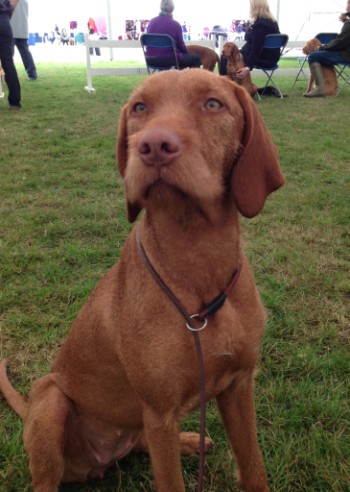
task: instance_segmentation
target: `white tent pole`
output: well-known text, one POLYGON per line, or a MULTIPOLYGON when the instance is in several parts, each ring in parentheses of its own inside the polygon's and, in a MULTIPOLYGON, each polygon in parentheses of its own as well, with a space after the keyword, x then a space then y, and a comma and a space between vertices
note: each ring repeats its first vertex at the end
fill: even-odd
POLYGON ((277 0, 277 8, 276 19, 279 24, 280 8, 280 0, 277 0))
MULTIPOLYGON (((113 39, 112 30, 111 19, 111 15, 110 0, 106 0, 107 4, 107 36, 109 40, 111 40, 113 39)), ((110 48, 110 61, 114 60, 113 59, 113 48, 110 48)))

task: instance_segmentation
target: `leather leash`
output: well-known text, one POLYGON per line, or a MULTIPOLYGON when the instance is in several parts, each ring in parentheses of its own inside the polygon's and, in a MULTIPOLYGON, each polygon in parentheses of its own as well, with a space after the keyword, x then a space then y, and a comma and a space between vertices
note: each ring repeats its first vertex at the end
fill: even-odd
POLYGON ((171 300, 182 315, 186 322, 186 327, 192 332, 196 349, 199 369, 200 416, 200 438, 199 461, 199 466, 197 492, 202 492, 204 472, 205 452, 205 438, 206 416, 205 383, 205 373, 203 357, 199 334, 207 325, 207 318, 219 310, 225 302, 228 294, 237 281, 241 270, 241 264, 234 273, 226 289, 221 293, 205 308, 199 314, 190 315, 175 295, 167 286, 155 269, 146 254, 141 241, 139 228, 137 225, 136 230, 136 238, 138 250, 141 258, 143 262, 156 282, 171 300), (194 326, 196 318, 203 323, 198 327, 194 326))

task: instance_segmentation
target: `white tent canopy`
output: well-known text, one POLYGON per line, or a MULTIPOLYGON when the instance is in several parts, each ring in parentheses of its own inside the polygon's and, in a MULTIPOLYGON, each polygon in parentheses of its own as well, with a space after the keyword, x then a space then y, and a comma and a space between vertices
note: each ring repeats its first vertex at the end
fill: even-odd
MULTIPOLYGON (((78 30, 85 31, 88 17, 110 19, 111 37, 116 38, 118 34, 123 33, 126 19, 149 19, 158 14, 160 0, 132 0, 128 2, 120 2, 116 0, 102 0, 98 2, 94 0, 61 0, 57 3, 44 0, 29 0, 30 12, 30 32, 41 32, 53 30, 55 23, 62 27, 69 26, 70 21, 78 21, 78 30)), ((347 0, 309 0, 305 1, 275 0, 269 0, 270 6, 272 11, 278 18, 281 30, 289 35, 290 39, 308 39, 318 32, 325 31, 339 32, 341 25, 338 20, 339 14, 345 10, 347 0)), ((249 0, 241 0, 228 4, 226 0, 216 0, 213 4, 196 0, 175 0, 175 6, 174 17, 180 22, 186 21, 193 29, 193 33, 201 32, 204 26, 211 28, 216 24, 228 27, 234 19, 249 19, 249 0)))
POLYGON ((279 13, 279 19, 280 30, 287 33, 289 36, 290 40, 307 40, 313 37, 320 32, 339 32, 342 25, 339 21, 339 17, 340 13, 344 12, 346 8, 346 0, 316 0, 298 1, 276 0, 274 1, 270 0, 271 9, 275 3, 274 12, 279 13))

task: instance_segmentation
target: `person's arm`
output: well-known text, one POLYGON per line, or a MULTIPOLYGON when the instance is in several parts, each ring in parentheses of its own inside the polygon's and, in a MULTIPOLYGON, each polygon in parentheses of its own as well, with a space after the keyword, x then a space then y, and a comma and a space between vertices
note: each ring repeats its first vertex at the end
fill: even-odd
POLYGON ((262 27, 253 25, 251 29, 251 41, 250 48, 249 52, 244 54, 244 61, 246 66, 237 71, 236 75, 238 79, 242 79, 246 77, 253 68, 254 67, 263 48, 264 43, 266 34, 266 30, 262 27))
POLYGON ((332 41, 322 48, 325 50, 332 51, 340 51, 350 46, 350 21, 346 22, 345 22, 339 35, 332 41))
POLYGON ((10 0, 10 3, 13 9, 14 10, 17 5, 19 1, 20 0, 10 0))
POLYGON ((350 18, 350 12, 346 12, 341 14, 340 13, 339 20, 344 23, 348 21, 350 18))
POLYGON ((253 24, 251 31, 251 40, 250 49, 249 53, 245 53, 244 58, 245 64, 251 71, 256 64, 256 63, 263 48, 266 34, 266 28, 259 26, 254 26, 253 24))
POLYGON ((176 48, 181 52, 185 54, 189 53, 183 39, 183 34, 181 25, 178 22, 176 28, 176 35, 175 40, 176 48))

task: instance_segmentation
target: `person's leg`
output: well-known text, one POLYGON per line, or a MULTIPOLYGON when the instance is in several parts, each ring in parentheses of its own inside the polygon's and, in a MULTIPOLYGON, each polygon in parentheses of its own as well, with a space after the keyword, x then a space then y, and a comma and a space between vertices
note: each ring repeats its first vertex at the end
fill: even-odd
POLYGON ((199 68, 201 64, 200 56, 196 54, 186 53, 188 54, 184 54, 183 58, 179 61, 179 65, 181 69, 186 68, 199 68))
POLYGON ((224 76, 227 75, 227 58, 223 56, 220 57, 219 70, 219 74, 224 76))
POLYGON ((336 64, 346 63, 340 53, 331 51, 322 50, 320 51, 314 52, 309 55, 308 60, 310 70, 315 82, 315 86, 316 86, 314 90, 303 94, 303 96, 308 98, 319 97, 325 97, 327 94, 325 88, 322 66, 333 66, 336 64))
POLYGON ((147 60, 148 64, 152 66, 165 68, 167 67, 171 67, 175 65, 176 65, 175 60, 171 58, 167 57, 148 57, 147 60))
POLYGON ((309 64, 311 74, 315 84, 315 89, 311 91, 304 93, 303 96, 307 98, 320 97, 324 97, 327 95, 325 87, 324 79, 323 75, 322 66, 320 63, 314 62, 309 64))
POLYGON ((33 57, 29 49, 27 39, 18 38, 14 38, 14 42, 19 52, 24 66, 26 70, 28 76, 30 80, 37 80, 37 73, 36 68, 33 57))
POLYGON ((13 44, 11 27, 9 22, 0 22, 0 57, 3 69, 5 73, 5 81, 8 87, 8 100, 10 107, 17 108, 21 108, 21 92, 19 80, 13 59, 13 44))
POLYGON ((343 64, 347 63, 338 51, 330 51, 322 50, 320 51, 314 52, 309 54, 308 58, 308 62, 309 64, 314 63, 318 63, 324 66, 332 66, 338 64, 343 64))

